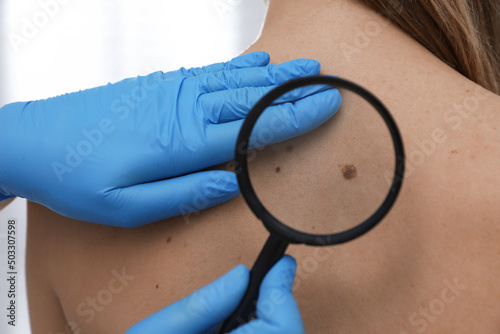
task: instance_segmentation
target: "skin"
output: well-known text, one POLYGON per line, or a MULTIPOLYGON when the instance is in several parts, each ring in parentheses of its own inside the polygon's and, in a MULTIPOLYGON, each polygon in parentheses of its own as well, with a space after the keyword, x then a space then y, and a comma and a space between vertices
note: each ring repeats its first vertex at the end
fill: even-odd
POLYGON ((12 198, 10 199, 5 200, 1 202, 0 203, 0 210, 1 210, 8 206, 14 199, 12 198))
MULTIPOLYGON (((288 252, 297 258, 298 270, 295 293, 308 333, 496 333, 500 331, 500 284, 499 208, 500 184, 497 171, 500 161, 500 98, 473 83, 439 60, 419 44, 371 10, 351 1, 272 0, 261 38, 246 52, 261 50, 269 51, 275 64, 295 58, 313 58, 321 62, 323 73, 345 77, 364 86, 380 98, 393 114, 402 134, 410 167, 397 203, 380 225, 360 239, 340 246, 325 248, 290 246, 288 252), (369 33, 368 40, 359 40, 359 31, 369 33)), ((29 216, 27 272, 31 319, 34 334, 63 332, 70 322, 75 333, 122 333, 135 323, 212 281, 238 264, 252 265, 268 235, 240 196, 235 200, 200 213, 171 219, 135 229, 121 229, 80 222, 62 217, 36 204, 29 204, 29 216), (134 276, 121 289, 111 270, 134 276)), ((360 220, 378 205, 388 188, 384 173, 391 173, 394 160, 387 135, 381 124, 373 110, 348 93, 343 92, 343 106, 334 118, 310 134, 262 150, 252 164, 252 181, 262 199, 286 198, 291 204, 271 209, 282 220, 304 225, 313 221, 317 232, 325 229, 333 216, 360 220), (341 171, 345 165, 354 165, 357 171, 356 178, 346 179, 341 171)), ((232 169, 230 164, 217 167, 232 169)))

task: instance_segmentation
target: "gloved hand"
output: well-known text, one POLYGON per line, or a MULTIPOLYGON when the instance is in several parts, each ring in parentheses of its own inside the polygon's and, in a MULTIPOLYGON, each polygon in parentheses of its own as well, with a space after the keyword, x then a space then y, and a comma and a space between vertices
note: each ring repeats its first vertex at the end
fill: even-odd
MULTIPOLYGON (((231 61, 200 68, 186 69, 165 73, 157 72, 147 76, 127 79, 113 84, 39 101, 9 104, 0 109, 0 194, 4 197, 18 196, 41 204, 62 215, 76 219, 114 226, 134 227, 177 215, 204 209, 232 199, 239 191, 235 174, 227 171, 194 172, 231 160, 234 156, 234 145, 245 115, 264 94, 277 85, 294 78, 318 74, 320 67, 317 61, 300 59, 277 65, 268 65, 270 58, 266 52, 258 52, 235 58, 231 61)), ((316 127, 331 117, 339 107, 341 97, 336 89, 315 93, 304 90, 290 94, 277 103, 266 115, 280 118, 281 124, 275 127, 272 140, 276 142, 302 134, 316 127)), ((265 121, 259 121, 254 131, 267 125, 265 121)))
MULTIPOLYGON (((248 284, 249 272, 245 266, 240 265, 212 283, 195 292, 191 295, 163 309, 131 327, 125 334, 173 334, 181 333, 186 334, 215 333, 221 322, 228 317, 236 308, 242 298, 248 284)), ((257 307, 257 319, 234 330, 231 334, 257 333, 262 334, 301 334, 305 333, 300 313, 292 293, 293 279, 295 275, 296 267, 295 259, 286 255, 269 271, 261 285, 257 307)))

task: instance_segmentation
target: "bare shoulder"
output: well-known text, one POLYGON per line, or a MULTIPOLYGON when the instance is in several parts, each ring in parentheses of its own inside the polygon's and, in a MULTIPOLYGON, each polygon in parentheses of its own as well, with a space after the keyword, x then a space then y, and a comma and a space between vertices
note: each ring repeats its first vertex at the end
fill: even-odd
POLYGON ((8 206, 14 199, 12 198, 10 199, 8 199, 0 202, 0 210, 1 210, 8 206))
POLYGON ((52 229, 50 225, 44 223, 49 221, 40 212, 46 210, 40 206, 30 203, 28 206, 29 218, 27 239, 26 260, 27 286, 29 309, 31 328, 33 334, 60 333, 66 333, 76 329, 71 322, 67 321, 55 289, 52 278, 55 270, 56 274, 61 273, 57 268, 57 261, 53 263, 54 256, 51 256, 58 250, 53 246, 56 238, 56 229, 52 229))
MULTIPOLYGON (((393 114, 403 135, 408 167, 402 191, 395 206, 379 226, 363 238, 328 251, 296 246, 289 250, 299 261, 295 293, 308 333, 330 333, 333 325, 339 332, 388 333, 498 332, 500 262, 498 255, 500 182, 496 170, 500 164, 500 100, 457 73, 396 29, 385 25, 364 44, 356 43, 357 34, 375 19, 371 16, 333 18, 334 12, 316 14, 315 20, 268 24, 259 40, 249 51, 264 50, 270 53, 275 63, 302 57, 320 60, 324 73, 348 78, 368 88, 384 102, 393 114), (358 50, 346 55, 339 46, 345 42, 358 50)), ((212 281, 239 263, 251 266, 267 236, 267 232, 240 198, 189 217, 178 217, 133 230, 111 228, 67 219, 37 205, 30 205, 29 212, 33 243, 31 256, 43 263, 48 286, 54 293, 68 321, 74 321, 86 332, 122 333, 133 324, 212 281)), ((348 182, 341 173, 345 162, 352 162, 361 170, 371 164, 383 164, 388 157, 387 147, 377 141, 377 130, 370 127, 364 111, 343 93, 343 106, 336 116, 319 129, 294 140, 293 155, 286 142, 262 151, 256 167, 262 172, 252 180, 267 185, 262 194, 272 194, 277 190, 275 160, 285 157, 300 157, 288 161, 290 168, 281 165, 279 176, 286 179, 288 171, 295 168, 305 184, 312 170, 322 181, 337 185, 325 188, 330 197, 364 182, 348 182), (308 162, 319 157, 324 159, 313 169, 308 162)), ((319 219, 322 214, 317 201, 304 202, 300 196, 290 204, 312 208, 307 219, 319 219)), ((376 174, 358 173, 357 181, 377 179, 376 174)), ((332 199, 324 205, 337 210, 332 199)), ((361 201, 356 204, 361 209, 366 202, 361 201)))
MULTIPOLYGON (((462 327, 454 332, 482 331, 498 332, 498 314, 500 310, 494 301, 500 299, 500 286, 494 276, 500 275, 500 261, 498 257, 500 181, 496 171, 500 165, 500 98, 469 80, 442 62, 410 37, 368 10, 354 15, 341 15, 332 11, 316 13, 313 21, 301 22, 298 15, 293 26, 275 19, 271 12, 261 37, 248 51, 264 50, 270 52, 274 62, 280 62, 295 58, 312 58, 321 61, 323 74, 337 75, 351 80, 371 90, 391 111, 402 133, 407 161, 406 174, 402 191, 396 204, 382 224, 363 238, 339 248, 329 260, 303 252, 295 253, 299 261, 299 279, 313 281, 308 271, 312 263, 319 267, 329 261, 335 264, 336 270, 324 271, 324 280, 330 283, 316 291, 343 301, 343 306, 329 308, 330 321, 323 318, 324 323, 334 322, 339 330, 369 332, 369 327, 354 325, 356 313, 364 312, 366 323, 384 323, 395 332, 449 332, 458 319, 477 317, 475 322, 461 321, 462 327), (377 314, 368 309, 370 304, 385 312, 377 314)), ((333 163, 314 167, 327 180, 332 180, 332 169, 348 161, 362 167, 383 162, 391 158, 385 145, 377 145, 378 132, 370 128, 370 120, 363 116, 374 111, 360 107, 344 91, 342 108, 333 119, 309 136, 301 139, 327 149, 333 163), (358 142, 365 143, 364 147, 349 145, 358 142)), ((338 171, 335 190, 341 192, 350 187, 363 187, 365 183, 342 183, 342 174, 338 171)), ((307 295, 311 293, 302 283, 296 293, 300 303, 306 304, 307 295)), ((318 153, 311 144, 305 155, 312 159, 318 153)), ((377 174, 365 175, 368 180, 376 178, 377 174)), ((304 315, 314 317, 307 311, 304 307, 304 315)), ((314 276, 322 270, 315 267, 314 276)))

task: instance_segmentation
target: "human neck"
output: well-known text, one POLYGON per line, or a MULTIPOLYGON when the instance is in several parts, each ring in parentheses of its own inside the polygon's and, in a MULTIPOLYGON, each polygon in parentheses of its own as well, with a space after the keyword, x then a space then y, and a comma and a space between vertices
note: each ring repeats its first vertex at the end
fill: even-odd
POLYGON ((322 73, 338 75, 358 81, 369 83, 419 63, 425 63, 434 69, 455 72, 439 60, 425 48, 388 21, 381 15, 357 1, 337 0, 271 0, 268 12, 261 36, 251 49, 258 49, 262 44, 271 55, 273 62, 280 62, 300 57, 317 59, 323 66, 322 73), (289 49, 283 50, 284 45, 289 49))
MULTIPOLYGON (((369 90, 385 104, 395 119, 403 135, 406 148, 409 152, 418 149, 412 139, 422 133, 432 133, 438 124, 442 124, 446 111, 452 109, 454 105, 462 105, 465 97, 476 94, 480 87, 443 62, 415 40, 371 9, 359 3, 351 1, 291 0, 272 0, 261 36, 246 52, 267 51, 271 56, 271 62, 280 63, 297 58, 308 58, 318 60, 322 66, 321 74, 335 75, 352 81, 369 90)), ((342 99, 342 110, 359 109, 357 105, 351 103, 348 96, 341 89, 342 99)), ((483 114, 492 114, 497 111, 485 106, 494 102, 489 102, 480 108, 483 114)))

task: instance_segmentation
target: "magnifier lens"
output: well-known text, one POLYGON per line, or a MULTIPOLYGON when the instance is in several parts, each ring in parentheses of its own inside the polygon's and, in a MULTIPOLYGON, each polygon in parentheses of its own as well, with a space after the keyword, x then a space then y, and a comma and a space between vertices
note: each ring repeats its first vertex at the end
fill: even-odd
MULTIPOLYGON (((310 234, 333 234, 348 230, 362 223, 376 211, 389 193, 395 171, 395 159, 394 146, 388 127, 376 109, 362 97, 348 90, 340 89, 342 97, 342 106, 334 117, 315 130, 299 137, 249 151, 247 157, 250 180, 259 199, 264 206, 273 216, 292 229, 310 234)), ((318 94, 334 94, 330 86, 313 85, 295 89, 281 96, 262 113, 252 131, 251 144, 264 145, 282 134, 280 128, 287 125, 283 118, 287 111, 296 107, 301 116, 296 117, 298 122, 305 121, 318 111, 298 108, 301 100, 293 101, 293 97, 304 96, 304 90, 310 91, 306 99, 317 99, 320 103, 302 105, 314 105, 318 108, 334 108, 326 105, 318 94), (291 101, 283 104, 277 102, 291 101)))
POLYGON ((278 87, 262 98, 249 113, 239 133, 235 153, 238 181, 243 197, 253 212, 264 224, 271 234, 251 269, 250 282, 243 298, 232 315, 221 326, 218 333, 227 333, 250 320, 254 312, 261 283, 266 274, 283 255, 290 243, 322 246, 340 244, 360 237, 377 225, 389 211, 394 203, 401 188, 405 165, 403 144, 397 126, 389 112, 375 96, 361 86, 344 79, 325 76, 313 76, 290 81, 278 87), (324 114, 336 107, 335 99, 327 99, 332 90, 324 90, 302 95, 313 84, 336 85, 342 89, 343 103, 335 118, 314 131, 299 138, 287 140, 273 146, 247 151, 247 141, 253 147, 287 139, 283 126, 297 125, 294 129, 304 129, 324 114), (297 99, 289 101, 285 98, 295 95, 297 99), (359 97, 351 92, 358 92, 359 97))

